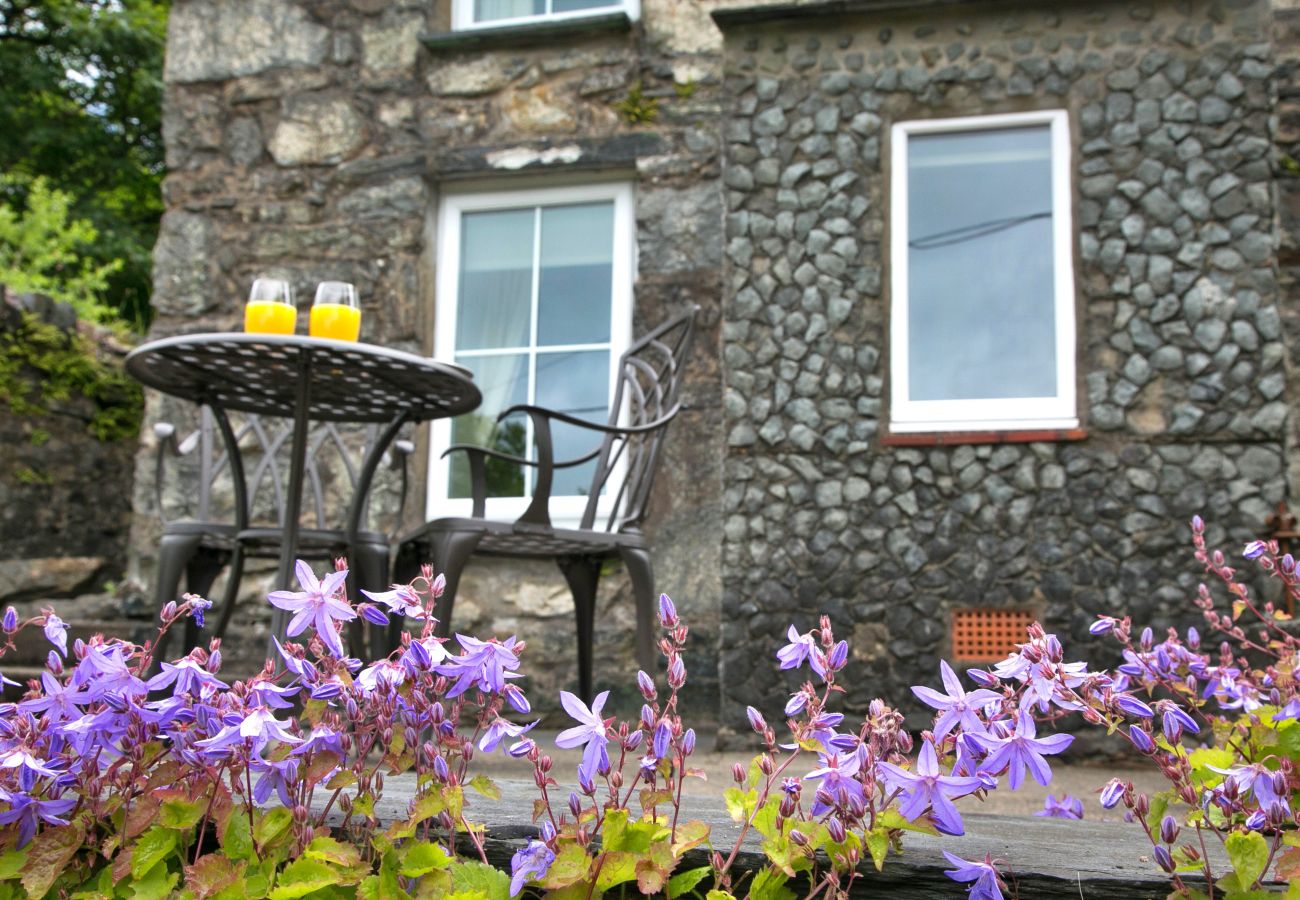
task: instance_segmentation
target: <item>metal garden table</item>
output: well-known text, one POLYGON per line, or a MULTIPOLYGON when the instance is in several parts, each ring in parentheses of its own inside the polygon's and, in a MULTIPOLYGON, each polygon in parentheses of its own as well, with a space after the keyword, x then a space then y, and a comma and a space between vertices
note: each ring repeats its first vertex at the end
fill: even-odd
MULTIPOLYGON (((211 408, 230 460, 240 458, 227 410, 293 419, 290 471, 276 584, 291 590, 292 568, 297 551, 308 433, 312 421, 385 424, 366 455, 347 517, 347 539, 353 547, 371 481, 379 464, 403 424, 472 412, 483 399, 468 370, 458 366, 369 344, 306 337, 232 333, 181 335, 149 342, 133 350, 126 359, 126 370, 146 387, 211 408)), ((271 630, 282 637, 288 613, 276 608, 271 630)))

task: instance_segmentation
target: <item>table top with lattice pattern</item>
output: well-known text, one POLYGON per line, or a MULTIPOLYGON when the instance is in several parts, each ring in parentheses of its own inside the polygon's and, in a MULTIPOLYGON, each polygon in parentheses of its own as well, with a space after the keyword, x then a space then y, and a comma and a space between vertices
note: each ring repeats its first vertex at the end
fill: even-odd
POLYGON ((229 410, 293 418, 302 376, 310 377, 308 417, 316 421, 386 422, 403 412, 416 421, 459 415, 477 408, 482 397, 469 372, 462 367, 370 344, 305 337, 234 333, 213 333, 176 336, 149 342, 133 350, 126 359, 126 370, 142 383, 170 395, 229 410))

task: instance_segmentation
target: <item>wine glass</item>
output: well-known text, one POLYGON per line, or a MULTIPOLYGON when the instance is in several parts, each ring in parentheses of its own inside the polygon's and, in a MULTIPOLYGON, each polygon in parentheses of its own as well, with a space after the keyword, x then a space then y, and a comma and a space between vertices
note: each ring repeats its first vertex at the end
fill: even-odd
POLYGON ((327 338, 345 341, 357 341, 360 329, 360 307, 355 286, 349 283, 333 281, 319 283, 310 315, 309 333, 312 337, 327 338))
POLYGON ((293 334, 296 326, 296 303, 291 285, 285 280, 265 278, 258 278, 253 283, 245 309, 244 330, 248 333, 287 335, 293 334))

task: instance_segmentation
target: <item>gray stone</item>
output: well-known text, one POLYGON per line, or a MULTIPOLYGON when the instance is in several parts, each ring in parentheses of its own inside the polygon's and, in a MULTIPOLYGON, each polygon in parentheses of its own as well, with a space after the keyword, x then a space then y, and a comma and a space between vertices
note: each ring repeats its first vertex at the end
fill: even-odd
POLYGON ((367 130, 364 121, 349 101, 343 97, 325 94, 292 96, 282 103, 281 117, 270 140, 268 149, 278 165, 284 166, 337 164, 358 152, 367 141, 367 130))
POLYGON ((330 29, 314 23, 299 4, 277 0, 245 0, 237 4, 219 0, 191 0, 176 4, 169 14, 164 79, 173 83, 215 81, 260 73, 276 67, 304 68, 315 67, 323 61, 330 49, 330 29))

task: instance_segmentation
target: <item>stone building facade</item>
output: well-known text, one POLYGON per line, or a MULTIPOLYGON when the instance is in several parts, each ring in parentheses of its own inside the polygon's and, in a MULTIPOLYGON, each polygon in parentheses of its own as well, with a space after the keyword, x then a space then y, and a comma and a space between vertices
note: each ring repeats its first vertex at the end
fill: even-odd
MULTIPOLYGON (((786 688, 770 657, 790 621, 807 628, 823 610, 853 642, 852 708, 930 679, 952 643, 952 613, 961 610, 1028 610, 1083 653, 1092 613, 1126 611, 1158 623, 1181 621, 1194 582, 1183 522, 1200 512, 1218 541, 1254 536, 1287 491, 1291 420, 1285 295, 1288 187, 1273 142, 1296 138, 1293 121, 1271 118, 1286 104, 1288 13, 1263 0, 1115 2, 947 2, 884 0, 752 4, 646 0, 593 14, 481 29, 454 28, 449 0, 176 0, 167 61, 167 211, 156 253, 155 334, 237 327, 246 286, 264 272, 291 278, 302 295, 327 277, 356 282, 366 303, 364 339, 428 353, 436 346, 441 215, 449 196, 620 181, 634 188, 636 333, 695 302, 702 309, 696 359, 648 524, 659 580, 694 624, 690 705, 739 728, 747 702, 775 712, 786 688), (1053 210, 1070 237, 1073 415, 1060 427, 904 431, 891 395, 892 144, 898 123, 1049 111, 1068 135, 1066 202, 1053 210)), ((551 570, 477 565, 458 603, 457 627, 528 636, 538 698, 570 683, 572 632, 564 584, 551 570)), ((611 572, 597 618, 597 682, 630 696, 631 618, 627 582, 611 572)), ((136 546, 142 576, 149 572, 151 448, 138 466, 136 546)), ((237 620, 249 635, 266 626, 253 604, 237 620)), ((182 414, 153 397, 152 418, 182 414)))

